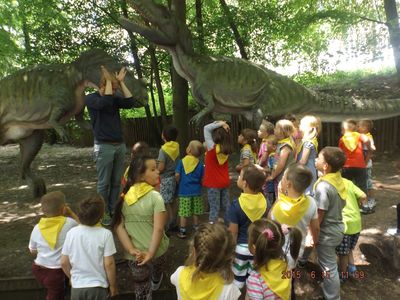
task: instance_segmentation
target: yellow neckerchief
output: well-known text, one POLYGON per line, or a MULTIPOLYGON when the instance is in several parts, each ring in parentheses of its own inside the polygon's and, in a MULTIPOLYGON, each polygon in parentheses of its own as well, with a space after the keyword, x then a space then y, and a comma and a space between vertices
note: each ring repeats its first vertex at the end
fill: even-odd
POLYGON ((357 147, 358 142, 360 137, 360 133, 356 132, 345 132, 343 136, 342 135, 342 140, 345 146, 349 151, 353 152, 357 147))
POLYGON ((241 193, 241 194, 238 200, 241 208, 249 219, 253 222, 259 219, 265 214, 267 207, 267 203, 265 198, 263 194, 262 193, 252 194, 245 193, 241 193))
POLYGON ((292 149, 292 150, 296 149, 296 148, 295 144, 294 144, 292 139, 289 137, 287 138, 285 138, 278 141, 278 144, 285 144, 289 145, 292 149))
POLYGON ((253 158, 254 164, 258 163, 257 162, 257 157, 256 153, 254 153, 250 145, 249 144, 245 144, 242 149, 242 150, 247 149, 249 150, 253 158))
POLYGON ((216 144, 215 147, 216 154, 217 158, 219 164, 222 165, 226 162, 229 156, 229 155, 222 153, 221 152, 221 148, 220 144, 216 144))
POLYGON ((373 141, 373 137, 371 133, 369 132, 364 135, 366 136, 370 139, 369 140, 373 141))
POLYGON ((286 195, 282 193, 279 193, 278 199, 272 209, 272 213, 275 218, 278 222, 282 224, 286 224, 290 226, 295 226, 301 219, 305 214, 309 208, 310 202, 309 198, 302 194, 299 198, 295 199, 286 195))
POLYGON ((179 155, 179 145, 177 142, 173 141, 168 141, 170 142, 166 142, 161 148, 163 151, 167 153, 170 158, 174 161, 176 160, 176 159, 179 155))
POLYGON ((101 223, 102 222, 99 222, 95 224, 94 227, 103 227, 101 223))
POLYGON ((316 187, 321 181, 325 181, 329 183, 334 186, 338 193, 341 199, 345 201, 347 197, 347 191, 342 177, 340 172, 339 171, 335 173, 329 173, 319 178, 314 185, 314 191, 316 187))
POLYGON ((138 200, 149 192, 154 189, 154 187, 145 182, 139 182, 141 183, 137 183, 130 187, 130 188, 124 197, 124 200, 129 206, 137 202, 138 200))
POLYGON ((194 170, 197 166, 199 162, 199 160, 198 158, 193 156, 194 155, 186 155, 182 160, 182 162, 185 174, 188 174, 194 171, 194 170))
POLYGON ((317 137, 312 138, 314 139, 308 140, 302 140, 300 146, 299 145, 297 153, 298 155, 301 151, 305 142, 309 141, 310 142, 314 145, 316 152, 317 154, 318 152, 318 141, 317 137))
POLYGON ((46 241, 51 249, 55 248, 58 236, 66 221, 66 217, 64 216, 57 216, 55 217, 47 217, 49 218, 43 217, 41 218, 38 224, 38 227, 43 237, 46 241))
POLYGON ((284 300, 289 300, 291 293, 291 281, 290 276, 286 277, 281 275, 287 273, 287 264, 284 260, 280 259, 272 259, 268 261, 267 267, 260 268, 259 272, 262 277, 266 283, 267 286, 277 295, 284 300))
POLYGON ((275 156, 275 152, 271 152, 268 156, 268 157, 275 156))
POLYGON ((213 273, 202 273, 194 280, 192 280, 192 276, 196 269, 194 266, 185 266, 180 272, 178 284, 182 300, 217 300, 221 293, 224 285, 224 281, 221 275, 217 272, 213 273))

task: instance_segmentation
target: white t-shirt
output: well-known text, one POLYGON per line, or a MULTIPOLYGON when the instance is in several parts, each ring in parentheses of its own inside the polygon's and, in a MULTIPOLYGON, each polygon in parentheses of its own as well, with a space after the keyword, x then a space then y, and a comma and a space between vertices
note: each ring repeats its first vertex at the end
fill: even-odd
POLYGON ((79 288, 100 287, 107 288, 109 284, 108 283, 104 266, 103 258, 105 257, 112 256, 116 251, 115 245, 111 231, 101 227, 92 227, 83 225, 79 225, 68 232, 64 245, 62 249, 62 254, 68 256, 71 266, 71 284, 73 288, 79 288))
MULTIPOLYGON (((239 298, 241 294, 241 293, 238 287, 233 284, 233 282, 229 284, 225 284, 219 297, 218 300, 235 300, 239 298)), ((180 293, 179 284, 178 285, 179 279, 179 277, 180 273, 184 267, 185 266, 181 266, 177 268, 177 270, 171 275, 170 279, 172 284, 176 287, 177 295, 178 300, 182 300, 180 293)))
POLYGON ((61 251, 67 234, 69 230, 78 225, 76 221, 71 218, 67 217, 65 223, 60 232, 54 249, 50 249, 49 245, 42 235, 39 229, 38 224, 34 226, 34 228, 31 234, 29 244, 29 249, 38 252, 37 256, 35 260, 35 264, 48 268, 53 269, 58 269, 62 267, 60 262, 61 258, 61 251))
MULTIPOLYGON (((304 251, 305 245, 305 238, 306 240, 308 226, 312 220, 318 219, 317 205, 315 199, 308 195, 306 196, 309 200, 309 206, 305 214, 295 226, 296 227, 301 231, 302 235, 302 241, 299 253, 299 257, 302 257, 304 251)), ((288 250, 290 245, 289 244, 289 236, 285 234, 285 242, 283 247, 284 251, 288 250)), ((288 259, 289 269, 293 269, 296 264, 296 262, 291 260, 291 255, 288 259)), ((271 216, 272 220, 276 220, 272 213, 271 216)))

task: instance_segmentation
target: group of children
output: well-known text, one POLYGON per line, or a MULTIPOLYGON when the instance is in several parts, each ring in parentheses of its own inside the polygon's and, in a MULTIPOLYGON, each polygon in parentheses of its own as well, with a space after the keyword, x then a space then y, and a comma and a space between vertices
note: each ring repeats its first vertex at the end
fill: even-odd
MULTIPOLYGON (((324 273, 322 287, 325 299, 340 299, 340 284, 356 271, 352 254, 361 230, 360 201, 367 207, 367 180, 370 157, 374 149, 370 121, 359 122, 359 134, 353 120, 343 122, 343 134, 338 147, 327 147, 319 151, 317 138, 321 131, 321 122, 316 116, 304 116, 297 127, 287 117, 274 124, 264 120, 258 131, 243 129, 237 139, 241 147, 237 185, 243 192, 231 202, 229 198, 229 157, 233 150, 229 124, 223 121, 216 121, 204 127, 204 144, 196 140, 190 142, 183 158, 179 160, 178 130, 172 126, 165 128, 162 134, 164 142, 157 159, 151 156, 147 144, 139 143, 134 146, 130 164, 125 174, 123 192, 116 206, 111 226, 122 245, 132 274, 136 299, 151 299, 151 293, 161 285, 169 240, 165 232, 173 226, 176 210, 176 195, 178 196, 179 238, 187 238, 188 217, 193 219, 193 236, 187 261, 172 274, 171 281, 176 287, 178 299, 238 299, 246 285, 246 299, 293 299, 293 276, 283 276, 308 261, 309 249, 316 248, 320 265, 324 273), (201 188, 206 187, 209 207, 209 223, 200 224, 199 217, 205 212, 201 188), (339 273, 336 259, 339 255, 339 273)), ((29 246, 31 252, 38 253, 33 266, 34 275, 48 290, 47 299, 60 299, 64 289, 63 272, 71 279, 71 299, 102 299, 117 294, 114 255, 116 251, 111 231, 100 226, 104 210, 104 202, 97 194, 80 202, 78 217, 65 205, 65 198, 59 191, 44 195, 41 201, 44 216, 33 230, 29 246)))

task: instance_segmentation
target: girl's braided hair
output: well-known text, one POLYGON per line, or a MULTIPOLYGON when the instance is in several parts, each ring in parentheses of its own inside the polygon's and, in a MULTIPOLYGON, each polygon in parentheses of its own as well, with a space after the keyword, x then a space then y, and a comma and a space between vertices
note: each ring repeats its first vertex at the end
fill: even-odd
MULTIPOLYGON (((255 247, 254 262, 254 267, 257 271, 262 267, 266 267, 268 263, 271 259, 286 259, 286 257, 282 247, 283 247, 285 241, 285 237, 280 224, 274 220, 260 219, 250 224, 248 231, 249 237, 248 244, 249 250, 255 247)), ((289 234, 290 244, 290 255, 296 260, 298 256, 300 248, 302 237, 301 231, 296 227, 292 227, 289 234)))
POLYGON ((194 280, 199 277, 201 273, 212 273, 219 272, 227 283, 231 283, 234 276, 231 267, 233 262, 235 245, 231 233, 221 224, 212 224, 204 223, 206 224, 201 224, 196 232, 190 245, 190 253, 185 263, 186 266, 194 266, 196 270, 193 275, 192 280, 194 280))

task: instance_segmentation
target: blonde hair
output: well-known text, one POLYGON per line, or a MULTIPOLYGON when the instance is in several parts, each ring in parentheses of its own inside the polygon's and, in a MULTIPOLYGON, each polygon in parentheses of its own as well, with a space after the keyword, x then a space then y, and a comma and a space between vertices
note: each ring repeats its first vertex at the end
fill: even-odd
POLYGON ((194 280, 199 277, 201 273, 210 273, 219 272, 227 283, 232 283, 234 276, 231 268, 234 258, 234 254, 235 246, 232 235, 226 228, 224 225, 218 223, 214 224, 205 223, 200 225, 198 229, 195 233, 192 241, 190 245, 190 254, 185 263, 186 266, 194 266, 196 270, 193 275, 192 280, 194 280))
POLYGON ((196 140, 191 140, 188 146, 189 150, 190 148, 190 153, 194 156, 198 158, 199 157, 204 153, 204 147, 202 143, 200 141, 196 140))
POLYGON ((367 128, 369 132, 370 131, 373 129, 373 121, 368 119, 363 119, 359 121, 358 122, 358 126, 363 126, 367 128))
POLYGON ((273 135, 274 133, 274 124, 266 120, 262 120, 262 122, 260 126, 260 130, 261 128, 269 135, 273 135))
POLYGON ((295 130, 295 128, 293 124, 290 120, 284 119, 282 119, 277 122, 275 126, 275 129, 280 129, 282 132, 285 138, 290 137, 291 137, 295 130))
POLYGON ((322 129, 322 124, 320 118, 312 115, 306 115, 300 120, 300 124, 302 124, 306 125, 309 129, 309 131, 303 133, 303 138, 306 139, 313 139, 314 137, 318 137, 322 129), (315 128, 315 131, 313 131, 313 128, 315 128))
POLYGON ((42 210, 45 215, 50 217, 53 216, 57 216, 62 214, 62 209, 64 208, 65 204, 65 194, 59 191, 55 191, 46 194, 42 197, 40 201, 42 210))

